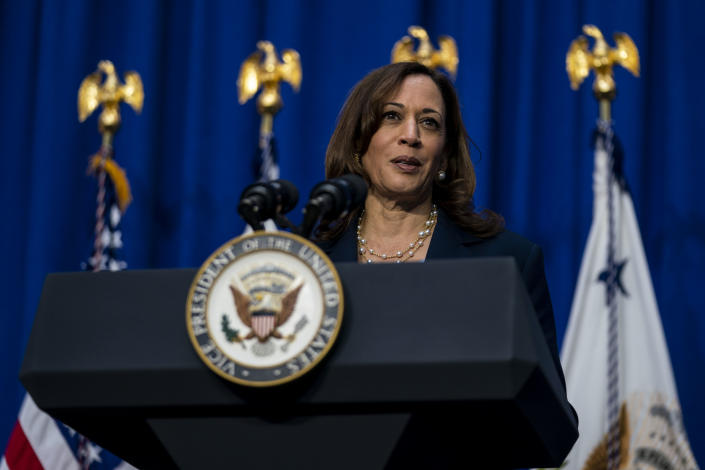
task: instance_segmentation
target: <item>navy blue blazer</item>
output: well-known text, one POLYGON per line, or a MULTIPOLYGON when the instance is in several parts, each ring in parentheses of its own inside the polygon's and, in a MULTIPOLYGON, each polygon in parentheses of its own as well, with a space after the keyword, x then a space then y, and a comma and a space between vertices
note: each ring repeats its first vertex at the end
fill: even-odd
MULTIPOLYGON (((539 246, 516 234, 506 230, 489 239, 479 238, 465 231, 453 223, 447 215, 440 208, 437 221, 426 257, 427 260, 450 258, 464 258, 502 256, 512 256, 516 262, 525 284, 563 386, 565 391, 565 380, 558 353, 553 309, 545 276, 542 250, 539 246)), ((333 262, 357 262, 356 224, 352 222, 345 232, 337 239, 331 242, 321 243, 321 247, 333 262)))

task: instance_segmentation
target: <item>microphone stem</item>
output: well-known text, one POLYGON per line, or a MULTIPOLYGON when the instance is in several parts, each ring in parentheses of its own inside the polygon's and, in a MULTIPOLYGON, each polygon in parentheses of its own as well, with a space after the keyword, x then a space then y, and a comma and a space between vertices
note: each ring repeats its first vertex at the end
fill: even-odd
POLYGON ((304 218, 299 232, 301 236, 308 239, 321 213, 321 208, 317 200, 311 200, 304 209, 304 218))
POLYGON ((285 227, 291 230, 295 233, 300 235, 299 228, 295 225, 286 217, 282 214, 277 214, 274 220, 278 227, 285 227))

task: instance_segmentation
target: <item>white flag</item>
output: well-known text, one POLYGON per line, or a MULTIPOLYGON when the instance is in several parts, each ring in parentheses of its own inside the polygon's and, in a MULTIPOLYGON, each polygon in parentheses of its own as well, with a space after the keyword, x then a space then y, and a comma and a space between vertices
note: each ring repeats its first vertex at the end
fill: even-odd
POLYGON ((564 469, 607 469, 607 434, 610 422, 618 422, 620 468, 637 469, 697 469, 686 435, 668 351, 633 205, 628 190, 619 183, 621 177, 613 171, 622 165, 612 165, 612 131, 608 124, 602 123, 597 136, 593 185, 594 195, 593 220, 582 262, 562 351, 562 362, 566 377, 568 398, 578 412, 580 437, 569 454, 564 469), (608 283, 613 287, 614 322, 610 323, 607 290, 608 283), (614 277, 609 276, 608 249, 611 245, 614 277), (620 418, 612 420, 608 417, 608 408, 611 404, 613 416, 620 418), (613 386, 611 398, 608 392, 610 380, 613 386))

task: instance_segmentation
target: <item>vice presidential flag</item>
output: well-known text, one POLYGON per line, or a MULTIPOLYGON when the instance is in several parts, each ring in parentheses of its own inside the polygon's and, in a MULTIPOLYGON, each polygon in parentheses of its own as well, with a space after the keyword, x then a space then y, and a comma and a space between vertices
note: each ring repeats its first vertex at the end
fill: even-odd
POLYGON ((618 468, 641 469, 697 469, 686 434, 667 347, 632 201, 621 170, 621 151, 617 148, 610 122, 600 121, 596 134, 593 188, 594 194, 593 220, 583 258, 562 350, 562 363, 565 371, 569 400, 578 411, 580 436, 563 467, 570 470, 618 468))

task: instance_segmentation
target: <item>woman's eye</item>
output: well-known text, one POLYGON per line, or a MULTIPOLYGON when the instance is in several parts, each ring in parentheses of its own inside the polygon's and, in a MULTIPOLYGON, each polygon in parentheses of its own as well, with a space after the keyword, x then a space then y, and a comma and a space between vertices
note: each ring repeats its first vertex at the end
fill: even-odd
POLYGON ((383 113, 383 119, 388 120, 396 120, 400 118, 400 116, 398 112, 394 111, 387 111, 383 113))
POLYGON ((421 119, 421 123, 425 126, 432 129, 438 129, 441 127, 440 126, 437 120, 433 118, 428 117, 421 119))

